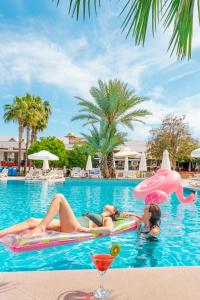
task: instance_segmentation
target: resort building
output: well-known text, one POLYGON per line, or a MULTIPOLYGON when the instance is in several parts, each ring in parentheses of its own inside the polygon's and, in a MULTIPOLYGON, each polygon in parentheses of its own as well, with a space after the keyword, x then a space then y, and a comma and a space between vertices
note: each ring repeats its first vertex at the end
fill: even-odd
POLYGON ((72 150, 75 145, 79 145, 83 144, 85 140, 84 138, 80 136, 76 136, 75 133, 71 132, 69 132, 66 136, 59 138, 59 139, 63 141, 67 150, 72 150))
MULTIPOLYGON (((18 139, 17 137, 7 136, 0 136, 0 163, 3 164, 5 163, 3 162, 13 162, 13 163, 18 161, 18 150, 19 152, 18 143, 18 139)), ((25 148, 25 144, 23 141, 22 146, 22 161, 24 158, 25 148)))
MULTIPOLYGON (((143 140, 127 140, 124 145, 121 145, 117 147, 114 151, 116 153, 120 151, 126 151, 126 150, 134 152, 142 153, 147 151, 146 142, 143 140)), ((75 145, 80 145, 84 143, 85 139, 84 138, 80 136, 76 136, 74 132, 69 132, 66 136, 59 138, 64 142, 66 149, 71 150, 72 150, 75 145)), ((131 170, 137 170, 139 165, 140 158, 135 158, 129 157, 128 162, 130 171, 131 170)), ((116 169, 120 170, 124 169, 124 166, 125 160, 122 156, 122 158, 115 158, 115 165, 116 169)), ((98 155, 95 159, 99 160, 98 155)))
MULTIPOLYGON (((135 151, 140 153, 145 152, 147 151, 146 142, 143 140, 127 140, 124 145, 118 146, 115 150, 115 152, 121 151, 127 149, 128 149, 131 151, 135 151)), ((66 147, 66 149, 71 150, 76 145, 84 144, 85 140, 84 138, 80 136, 76 136, 75 134, 76 133, 70 132, 65 136, 60 138, 64 143, 66 147)))

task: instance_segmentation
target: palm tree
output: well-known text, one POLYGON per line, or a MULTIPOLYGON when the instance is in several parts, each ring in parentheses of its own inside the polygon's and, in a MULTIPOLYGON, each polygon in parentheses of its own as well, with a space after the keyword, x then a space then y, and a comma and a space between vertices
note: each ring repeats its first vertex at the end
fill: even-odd
POLYGON ((25 115, 28 108, 28 106, 26 102, 23 97, 21 98, 16 96, 12 104, 6 104, 4 107, 4 121, 7 122, 13 121, 18 123, 18 133, 19 131, 18 138, 19 147, 18 158, 18 167, 20 171, 21 159, 21 153, 22 147, 23 135, 25 123, 25 115))
POLYGON ((35 99, 35 97, 28 93, 26 93, 24 97, 24 99, 27 104, 28 108, 25 114, 25 118, 26 136, 26 143, 25 162, 25 170, 26 172, 28 154, 28 150, 30 143, 30 139, 31 127, 33 127, 37 126, 38 123, 43 117, 42 113, 40 109, 38 109, 35 99))
MULTIPOLYGON (((150 28, 154 37, 158 25, 161 21, 165 31, 172 28, 172 32, 169 44, 169 48, 173 54, 174 50, 178 58, 182 59, 186 57, 191 58, 192 40, 193 30, 194 12, 195 8, 198 12, 198 17, 200 22, 200 0, 134 0, 127 0, 122 2, 118 1, 118 5, 122 5, 120 16, 124 16, 121 28, 122 28, 122 32, 126 32, 126 38, 130 35, 134 37, 136 45, 144 45, 146 38, 148 28, 150 28)), ((85 19, 87 13, 89 18, 93 9, 96 14, 98 9, 104 1, 100 0, 71 0, 67 1, 68 9, 68 13, 74 16, 78 19, 82 10, 83 18, 85 19)), ((58 6, 61 1, 62 0, 54 0, 58 6)))
POLYGON ((31 137, 31 143, 32 143, 38 140, 37 139, 38 131, 42 131, 47 127, 50 115, 52 114, 51 107, 50 103, 47 101, 43 101, 41 97, 35 97, 35 108, 39 113, 41 117, 31 126, 32 130, 31 137))
MULTIPOLYGON (((90 93, 94 101, 93 102, 76 97, 79 101, 78 103, 82 109, 79 110, 80 114, 71 119, 74 120, 86 120, 85 125, 99 123, 105 120, 108 125, 113 125, 116 133, 118 125, 124 125, 129 128, 133 130, 133 122, 139 122, 145 124, 140 118, 151 114, 145 109, 136 109, 136 106, 143 103, 147 98, 136 96, 133 90, 129 90, 126 84, 119 80, 115 80, 111 80, 107 83, 100 80, 98 82, 98 87, 91 87, 90 93)), ((108 165, 111 175, 111 177, 115 177, 114 165, 113 156, 113 150, 108 155, 108 165)))
POLYGON ((91 147, 94 151, 94 152, 98 154, 100 158, 100 164, 103 176, 106 178, 110 178, 110 174, 108 164, 108 154, 113 151, 114 148, 124 143, 126 134, 120 132, 116 132, 114 124, 110 125, 104 121, 105 122, 101 122, 99 130, 93 125, 92 124, 92 129, 90 131, 90 135, 82 134, 85 138, 86 140, 86 144, 91 147))

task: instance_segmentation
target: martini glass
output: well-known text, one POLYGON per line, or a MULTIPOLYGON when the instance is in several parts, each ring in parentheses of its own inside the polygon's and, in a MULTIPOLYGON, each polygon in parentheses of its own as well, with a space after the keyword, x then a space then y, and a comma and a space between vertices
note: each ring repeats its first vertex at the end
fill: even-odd
POLYGON ((92 260, 96 267, 99 273, 99 288, 93 292, 94 297, 98 299, 102 299, 106 298, 110 295, 109 291, 103 288, 102 283, 102 279, 104 275, 112 263, 114 261, 115 257, 109 254, 96 254, 92 256, 92 260))

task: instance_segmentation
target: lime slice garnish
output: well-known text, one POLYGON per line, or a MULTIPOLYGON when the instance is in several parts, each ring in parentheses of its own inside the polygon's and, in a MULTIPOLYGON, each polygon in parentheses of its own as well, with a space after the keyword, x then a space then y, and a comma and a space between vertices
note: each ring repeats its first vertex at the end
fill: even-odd
POLYGON ((120 252, 120 246, 117 244, 116 244, 112 245, 112 247, 110 249, 110 254, 113 256, 117 256, 120 252))

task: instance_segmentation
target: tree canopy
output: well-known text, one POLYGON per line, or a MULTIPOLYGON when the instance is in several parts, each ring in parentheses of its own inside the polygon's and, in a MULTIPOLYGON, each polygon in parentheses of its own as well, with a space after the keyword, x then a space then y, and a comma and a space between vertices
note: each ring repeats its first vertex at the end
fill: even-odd
MULTIPOLYGON (((94 153, 92 149, 85 144, 85 145, 76 146, 71 150, 67 150, 66 154, 67 160, 67 165, 69 169, 72 169, 74 167, 79 167, 83 169, 86 167, 86 164, 89 153, 90 154, 94 155, 94 153)), ((93 166, 95 166, 95 162, 93 159, 93 166)))
POLYGON ((119 143, 123 144, 123 133, 119 131, 119 125, 123 125, 133 130, 133 122, 139 122, 144 124, 143 118, 151 114, 150 112, 137 106, 141 104, 147 99, 136 95, 134 90, 129 89, 127 84, 117 79, 106 81, 98 80, 98 85, 90 88, 90 93, 93 99, 93 102, 84 99, 80 97, 75 97, 78 99, 78 103, 80 107, 78 115, 72 118, 72 120, 81 120, 85 121, 84 125, 94 125, 89 135, 84 135, 88 143, 91 146, 96 150, 98 147, 104 162, 104 170, 109 170, 109 177, 115 177, 115 172, 113 156, 113 150, 119 143), (94 126, 95 122, 100 127, 98 128, 94 126))
MULTIPOLYGON (((35 153, 44 150, 46 150, 54 154, 59 157, 59 160, 57 161, 51 161, 49 162, 50 166, 57 167, 63 167, 66 163, 67 165, 67 159, 65 146, 63 142, 59 139, 55 137, 51 136, 53 137, 44 137, 40 138, 40 140, 30 145, 32 146, 29 147, 28 154, 30 154, 35 153)), ((34 160, 34 164, 37 166, 41 167, 43 162, 34 160)))
POLYGON ((161 124, 159 128, 155 128, 150 131, 151 136, 148 142, 147 146, 148 150, 148 154, 153 158, 161 160, 163 152, 166 148, 169 152, 170 158, 172 161, 174 168, 176 161, 190 161, 191 157, 190 155, 192 150, 196 148, 199 142, 193 138, 190 132, 188 124, 185 120, 185 116, 178 116, 173 114, 169 114, 163 119, 161 124))

